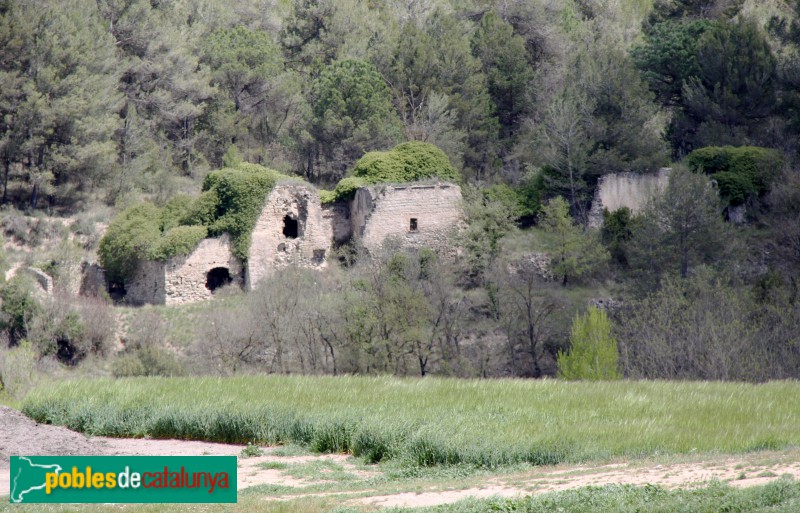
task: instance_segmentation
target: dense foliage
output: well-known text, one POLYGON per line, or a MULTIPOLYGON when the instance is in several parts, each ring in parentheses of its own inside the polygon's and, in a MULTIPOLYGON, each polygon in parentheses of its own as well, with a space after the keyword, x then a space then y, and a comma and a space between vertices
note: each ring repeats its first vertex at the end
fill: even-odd
POLYGON ((357 161, 350 176, 343 179, 338 183, 333 193, 323 197, 325 201, 332 201, 350 198, 359 187, 379 183, 402 183, 437 178, 443 180, 457 183, 461 181, 461 176, 451 164, 446 154, 438 148, 430 144, 419 142, 408 142, 399 145, 388 151, 367 153, 357 161))
POLYGON ((696 150, 687 156, 686 163, 690 170, 708 174, 717 182, 722 198, 732 205, 738 205, 753 197, 762 196, 769 191, 771 185, 783 167, 783 159, 779 151, 755 147, 707 147, 696 150))
POLYGON ((111 282, 123 283, 132 277, 138 265, 145 260, 157 260, 164 261, 172 257, 190 254, 204 238, 228 233, 232 239, 232 251, 239 258, 246 260, 250 244, 251 233, 260 214, 269 192, 277 181, 289 178, 271 170, 254 164, 240 164, 234 168, 224 168, 206 175, 203 185, 203 192, 194 200, 186 196, 176 196, 161 209, 149 202, 129 207, 113 220, 100 243, 98 254, 111 282))
MULTIPOLYGON (((80 238, 90 263, 101 231, 88 217, 112 221, 98 251, 111 282, 124 283, 143 259, 164 259, 189 253, 203 237, 230 233, 236 256, 246 257, 251 229, 267 193, 278 180, 299 175, 322 188, 323 202, 347 198, 361 185, 435 178, 461 184, 467 226, 453 243, 454 260, 393 245, 367 256, 355 243, 335 250, 343 266, 330 265, 325 288, 308 276, 279 277, 269 285, 274 297, 238 298, 245 311, 271 322, 268 330, 215 303, 201 320, 163 337, 212 340, 201 359, 207 372, 281 372, 434 374, 470 377, 556 375, 558 352, 568 349, 571 323, 591 304, 604 304, 620 349, 620 371, 627 377, 743 379, 800 378, 800 144, 800 3, 783 0, 612 0, 375 2, 367 0, 220 1, 80 0, 0 0, 0 187, 4 206, 0 222, 8 240, 27 249, 68 228, 63 247, 23 257, 54 277, 79 275, 63 258, 80 238), (639 208, 606 213, 600 232, 588 226, 599 214, 592 205, 598 184, 607 173, 650 173, 662 167, 674 168, 668 185, 639 208), (73 224, 52 223, 44 216, 74 214, 73 224)), ((37 350, 94 345, 59 341, 86 340, 73 311, 50 312, 13 281, 5 286, 0 329, 12 344, 29 337, 37 350)), ((149 345, 118 364, 117 374, 160 374, 173 368, 149 345)))

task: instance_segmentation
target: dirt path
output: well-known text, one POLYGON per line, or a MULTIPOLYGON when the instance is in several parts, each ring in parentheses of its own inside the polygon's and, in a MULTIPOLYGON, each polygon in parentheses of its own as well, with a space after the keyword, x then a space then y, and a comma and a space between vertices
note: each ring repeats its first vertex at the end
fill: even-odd
POLYGON ((427 507, 454 502, 470 497, 484 498, 492 496, 513 497, 593 486, 616 484, 642 485, 649 484, 671 489, 697 487, 714 480, 727 482, 732 486, 744 487, 762 485, 785 476, 800 480, 800 450, 794 451, 753 453, 739 457, 720 457, 697 461, 660 464, 644 461, 638 461, 595 466, 566 466, 546 467, 529 472, 497 476, 486 480, 485 484, 457 490, 441 490, 418 493, 402 493, 361 498, 352 502, 387 507, 427 507))
MULTIPOLYGON (((545 492, 611 484, 656 485, 671 488, 695 487, 713 480, 725 481, 734 486, 761 485, 786 475, 800 480, 800 449, 776 452, 763 452, 734 456, 673 457, 667 463, 643 460, 597 465, 541 467, 520 473, 499 475, 408 485, 419 492, 396 492, 398 483, 377 485, 370 479, 381 475, 378 468, 366 470, 353 459, 342 455, 283 456, 278 448, 264 450, 264 455, 250 458, 239 458, 239 490, 262 484, 297 489, 294 493, 265 495, 264 500, 293 500, 312 497, 342 495, 353 505, 362 504, 383 507, 421 507, 451 503, 469 497, 483 498, 493 496, 513 497, 545 492), (331 467, 349 475, 347 491, 337 491, 337 480, 325 481, 324 468, 314 477, 291 471, 305 467, 331 467), (320 491, 319 483, 330 483, 332 487, 320 491)), ((123 439, 88 437, 61 427, 37 424, 15 410, 0 406, 0 496, 6 495, 9 488, 9 455, 54 455, 240 455, 243 447, 238 445, 172 440, 123 439)))

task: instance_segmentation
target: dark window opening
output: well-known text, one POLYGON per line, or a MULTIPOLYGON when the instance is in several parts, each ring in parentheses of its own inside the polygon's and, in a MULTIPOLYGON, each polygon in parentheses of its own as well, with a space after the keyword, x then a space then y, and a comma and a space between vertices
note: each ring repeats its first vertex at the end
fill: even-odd
POLYGON ((56 358, 62 363, 69 365, 76 365, 79 359, 76 349, 72 342, 68 338, 58 337, 56 341, 57 347, 56 358))
POLYGON ((410 221, 410 231, 417 231, 418 229, 418 222, 417 218, 411 218, 410 221))
POLYGON ((316 249, 314 250, 313 251, 313 262, 315 265, 319 265, 323 263, 325 259, 325 250, 323 249, 316 249))
POLYGON ((283 235, 287 237, 293 239, 298 237, 299 231, 299 225, 298 220, 294 219, 287 215, 284 219, 283 235))
POLYGON ((232 278, 228 268, 218 267, 210 270, 207 274, 206 288, 213 292, 217 289, 232 282, 232 278))
POLYGON ((107 290, 111 299, 115 302, 119 302, 124 298, 127 293, 123 282, 109 282, 107 290))

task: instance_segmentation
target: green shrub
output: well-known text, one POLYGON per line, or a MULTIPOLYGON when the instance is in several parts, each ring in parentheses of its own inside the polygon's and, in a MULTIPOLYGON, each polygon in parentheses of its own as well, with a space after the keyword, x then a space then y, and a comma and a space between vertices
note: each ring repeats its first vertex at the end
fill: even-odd
POLYGON ((219 206, 219 198, 215 191, 207 190, 202 192, 188 208, 180 224, 187 225, 200 225, 209 226, 215 219, 218 214, 219 206))
POLYGON ((739 147, 726 146, 722 147, 705 147, 694 151, 687 156, 686 163, 690 170, 707 174, 717 181, 721 195, 730 205, 736 205, 744 203, 748 197, 764 195, 769 189, 772 182, 780 172, 783 166, 783 159, 780 153, 776 150, 766 148, 747 146, 739 147))
POLYGON ((610 323, 605 312, 596 308, 591 307, 586 315, 577 315, 574 320, 570 338, 571 347, 569 354, 559 351, 558 356, 559 375, 565 379, 574 380, 613 380, 621 378, 618 368, 619 355, 617 342, 612 336, 610 323))
POLYGON ((23 340, 16 346, 12 348, 7 348, 0 346, 0 391, 5 390, 11 397, 20 398, 36 383, 36 369, 37 355, 29 341, 23 340))
POLYGON ((519 218, 530 217, 538 215, 541 209, 541 189, 538 188, 535 181, 531 181, 530 183, 526 183, 519 187, 512 187, 506 184, 497 184, 483 190, 483 194, 486 199, 492 201, 498 201, 505 205, 515 218, 519 218))
POLYGON ((323 202, 330 202, 352 198, 358 188, 377 183, 403 183, 421 180, 435 177, 450 182, 460 182, 461 178, 458 172, 451 164, 446 154, 434 145, 417 141, 401 143, 390 151, 375 151, 366 153, 362 158, 357 161, 350 176, 343 179, 338 183, 333 193, 322 196, 323 202))
POLYGON ((146 376, 147 372, 142 362, 136 354, 130 353, 126 353, 118 356, 112 361, 111 368, 112 375, 117 378, 124 377, 146 376))
POLYGON ((251 234, 268 194, 278 180, 290 178, 275 171, 253 164, 244 163, 235 168, 225 168, 211 173, 205 177, 202 194, 195 201, 187 196, 176 196, 161 209, 149 203, 136 205, 124 211, 113 220, 100 243, 99 254, 101 263, 106 269, 109 281, 123 283, 133 276, 140 262, 144 260, 166 260, 172 257, 191 253, 203 238, 229 233, 232 240, 232 253, 242 260, 246 260, 251 238, 251 234))
POLYGON ((634 218, 628 207, 623 207, 610 213, 604 208, 603 215, 604 221, 600 232, 601 236, 601 240, 608 250, 614 261, 624 266, 628 265, 627 246, 633 235, 633 227, 639 222, 638 218, 634 218))
MULTIPOLYGON (((404 181, 411 181, 434 177, 453 182, 461 182, 461 176, 451 164, 446 154, 434 145, 417 141, 399 144, 391 151, 400 156, 403 163, 404 171, 404 181)), ((354 168, 354 175, 358 176, 354 168)))
POLYGON ((174 354, 167 350, 152 346, 141 346, 118 355, 112 363, 112 376, 117 377, 158 376, 170 377, 175 376, 181 376, 185 374, 183 367, 174 354))
POLYGON ((352 199, 358 189, 371 184, 364 177, 355 177, 351 176, 342 179, 337 185, 334 191, 320 196, 322 203, 329 203, 342 200, 352 199))
POLYGON ((163 235, 155 246, 148 255, 148 259, 164 261, 172 257, 189 255, 208 234, 208 229, 204 226, 194 225, 196 226, 176 226, 170 229, 163 235))
POLYGON ((106 271, 109 282, 124 282, 132 277, 141 261, 149 254, 158 243, 161 236, 161 212, 156 206, 150 203, 142 203, 129 208, 114 218, 101 241, 98 250, 99 261, 106 271))
POLYGON ((242 458, 258 457, 263 455, 264 453, 260 446, 257 445, 250 442, 248 442, 247 446, 241 450, 239 456, 242 458))
POLYGON ((30 281, 18 274, 0 288, 0 298, 2 302, 0 309, 0 328, 6 332, 10 342, 15 343, 27 336, 27 329, 29 321, 40 312, 41 307, 32 294, 30 281))
POLYGON ((189 214, 195 201, 191 196, 183 194, 179 194, 170 199, 164 206, 161 211, 161 219, 160 228, 162 232, 166 232, 173 228, 185 223, 183 221, 189 214))

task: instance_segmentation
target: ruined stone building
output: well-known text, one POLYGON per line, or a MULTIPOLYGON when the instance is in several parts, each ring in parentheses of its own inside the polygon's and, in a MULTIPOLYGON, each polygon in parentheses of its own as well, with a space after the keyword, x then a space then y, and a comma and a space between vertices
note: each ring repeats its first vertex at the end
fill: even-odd
POLYGON ((376 251, 389 236, 397 238, 407 247, 428 247, 438 250, 447 249, 449 236, 464 222, 460 188, 456 184, 440 182, 374 185, 358 189, 352 200, 323 205, 316 189, 309 184, 294 181, 278 184, 270 191, 253 230, 246 262, 242 262, 232 254, 230 238, 226 234, 221 237, 204 239, 190 255, 170 258, 165 262, 149 261, 140 266, 134 279, 126 285, 126 301, 135 304, 182 304, 211 298, 215 289, 229 283, 236 283, 250 290, 279 269, 292 263, 308 268, 321 269, 327 266, 327 260, 333 247, 357 237, 368 251, 376 251))
POLYGON ((627 173, 619 173, 604 175, 599 182, 593 198, 589 215, 589 226, 600 227, 603 223, 603 210, 606 209, 610 212, 626 207, 630 209, 632 213, 639 213, 653 195, 665 189, 668 183, 671 169, 663 168, 654 173, 643 174, 627 173))

